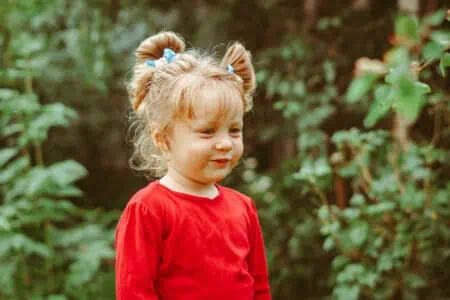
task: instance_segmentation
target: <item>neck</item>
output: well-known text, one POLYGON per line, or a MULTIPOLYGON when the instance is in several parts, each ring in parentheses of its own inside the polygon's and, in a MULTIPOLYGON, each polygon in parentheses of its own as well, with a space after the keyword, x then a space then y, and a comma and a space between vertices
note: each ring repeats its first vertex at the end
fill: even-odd
POLYGON ((169 169, 168 173, 160 179, 160 183, 173 190, 179 192, 201 196, 210 198, 214 198, 218 193, 218 191, 214 184, 207 184, 195 181, 184 177, 179 174, 174 170, 169 169))

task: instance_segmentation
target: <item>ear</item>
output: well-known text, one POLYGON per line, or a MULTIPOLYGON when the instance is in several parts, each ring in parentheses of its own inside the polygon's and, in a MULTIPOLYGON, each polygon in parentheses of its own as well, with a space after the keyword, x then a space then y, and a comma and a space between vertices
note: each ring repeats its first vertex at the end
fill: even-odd
POLYGON ((151 127, 151 135, 154 145, 157 146, 158 150, 162 153, 166 152, 169 150, 169 146, 166 138, 163 136, 161 127, 160 126, 157 122, 152 122, 151 127))

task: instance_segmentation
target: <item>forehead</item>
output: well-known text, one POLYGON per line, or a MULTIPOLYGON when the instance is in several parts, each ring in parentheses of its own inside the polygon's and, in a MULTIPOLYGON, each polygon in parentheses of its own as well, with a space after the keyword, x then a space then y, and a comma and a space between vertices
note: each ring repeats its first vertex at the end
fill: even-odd
POLYGON ((241 121, 244 113, 244 106, 242 97, 237 89, 231 88, 227 85, 222 83, 223 84, 211 84, 198 89, 196 93, 193 93, 191 101, 187 101, 189 104, 186 117, 190 120, 199 120, 213 122, 236 121, 241 121))

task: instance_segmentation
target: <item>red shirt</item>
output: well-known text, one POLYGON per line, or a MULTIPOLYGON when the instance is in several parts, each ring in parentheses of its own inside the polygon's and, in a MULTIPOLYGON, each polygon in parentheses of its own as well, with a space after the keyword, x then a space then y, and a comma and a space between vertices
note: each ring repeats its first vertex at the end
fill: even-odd
POLYGON ((128 203, 119 221, 116 231, 116 295, 118 300, 228 300, 271 300, 263 239, 255 206, 251 199, 231 189, 216 184, 219 194, 213 199, 175 192, 155 181, 136 193, 128 203))

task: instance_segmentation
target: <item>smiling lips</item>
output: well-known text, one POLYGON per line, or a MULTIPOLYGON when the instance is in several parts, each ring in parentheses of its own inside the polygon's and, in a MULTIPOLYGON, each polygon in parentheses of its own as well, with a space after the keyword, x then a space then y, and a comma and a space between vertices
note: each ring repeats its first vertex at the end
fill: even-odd
POLYGON ((213 160, 217 165, 224 166, 230 161, 230 159, 224 158, 222 159, 217 159, 213 160))

